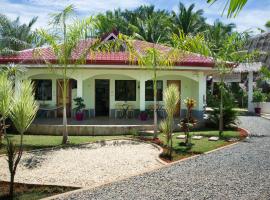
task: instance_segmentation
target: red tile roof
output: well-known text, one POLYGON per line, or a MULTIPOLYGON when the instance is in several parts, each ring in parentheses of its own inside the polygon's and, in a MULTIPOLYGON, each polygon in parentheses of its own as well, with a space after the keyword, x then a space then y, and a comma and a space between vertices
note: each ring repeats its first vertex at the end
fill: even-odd
MULTIPOLYGON (((23 64, 44 64, 46 59, 46 62, 53 63, 53 64, 57 63, 57 59, 55 55, 50 47, 43 47, 41 48, 24 50, 15 55, 7 56, 0 56, 0 64, 16 63, 23 64)), ((127 65, 131 64, 128 52, 98 52, 93 55, 88 54, 86 60, 86 64, 118 65, 127 65)), ((175 62, 175 66, 182 66, 213 67, 214 65, 213 60, 210 58, 204 57, 197 54, 187 54, 180 59, 175 62)), ((71 63, 78 59, 82 53, 94 40, 89 39, 83 41, 79 44, 77 49, 73 52, 72 57, 70 60, 71 63)), ((144 49, 152 46, 153 44, 145 41, 135 40, 134 43, 135 48, 139 51, 143 51, 144 49)), ((171 48, 163 45, 155 45, 155 47, 162 51, 169 51, 171 48)))

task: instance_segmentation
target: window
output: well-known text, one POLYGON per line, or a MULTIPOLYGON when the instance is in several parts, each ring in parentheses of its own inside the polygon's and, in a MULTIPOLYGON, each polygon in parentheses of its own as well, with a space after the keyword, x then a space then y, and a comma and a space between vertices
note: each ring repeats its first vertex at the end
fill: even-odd
POLYGON ((115 101, 136 101, 136 81, 134 80, 115 80, 115 101))
POLYGON ((32 80, 34 84, 35 88, 35 99, 37 100, 41 100, 43 101, 48 100, 52 100, 52 80, 42 80, 34 79, 36 80, 32 80))
MULTIPOLYGON (((145 82, 145 100, 148 101, 154 101, 154 97, 153 82, 154 81, 150 80, 145 82)), ((161 80, 157 80, 157 101, 162 101, 163 99, 163 81, 161 80)))

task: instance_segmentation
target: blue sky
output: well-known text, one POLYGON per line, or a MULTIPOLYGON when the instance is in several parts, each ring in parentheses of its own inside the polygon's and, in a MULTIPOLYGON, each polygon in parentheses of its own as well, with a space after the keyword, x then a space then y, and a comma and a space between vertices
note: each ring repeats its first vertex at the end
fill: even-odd
MULTIPOLYGON (((157 8, 169 10, 176 10, 179 2, 178 0, 0 0, 0 13, 5 14, 14 20, 18 16, 20 16, 22 22, 28 22, 32 17, 37 16, 39 17, 35 28, 41 27, 45 27, 49 18, 48 14, 63 9, 63 7, 70 4, 74 4, 77 10, 79 16, 84 16, 93 15, 99 12, 103 12, 107 10, 112 10, 117 8, 128 9, 133 9, 141 5, 146 4, 144 5, 154 4, 157 8)), ((265 21, 270 20, 270 0, 248 0, 248 3, 238 17, 231 19, 227 19, 226 16, 221 16, 223 7, 226 0, 220 0, 215 4, 211 6, 205 2, 208 0, 182 0, 181 2, 188 6, 192 3, 195 3, 197 9, 203 9, 209 23, 213 23, 215 19, 219 19, 227 23, 235 23, 239 31, 251 30, 258 33, 257 28, 264 28, 265 21)))

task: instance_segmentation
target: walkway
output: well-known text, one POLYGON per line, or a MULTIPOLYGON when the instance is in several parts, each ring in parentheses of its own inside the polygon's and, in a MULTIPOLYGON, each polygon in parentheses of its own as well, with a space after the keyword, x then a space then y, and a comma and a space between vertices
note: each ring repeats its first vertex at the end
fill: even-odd
POLYGON ((196 200, 205 199, 225 200, 229 199, 248 200, 258 199, 262 200, 270 199, 270 120, 256 117, 240 117, 241 126, 250 130, 253 136, 248 142, 244 142, 210 154, 205 155, 161 169, 156 171, 101 187, 94 190, 89 190, 76 193, 60 199, 78 199, 82 200, 91 199, 106 200, 110 199, 114 200, 131 199, 184 199, 192 199, 196 200))

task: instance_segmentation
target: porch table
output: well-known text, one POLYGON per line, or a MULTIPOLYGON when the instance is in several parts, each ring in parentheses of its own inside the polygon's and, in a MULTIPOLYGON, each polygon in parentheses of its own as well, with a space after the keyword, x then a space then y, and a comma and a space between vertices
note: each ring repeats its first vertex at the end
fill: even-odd
POLYGON ((64 107, 60 106, 56 106, 48 105, 40 105, 39 110, 44 111, 46 113, 46 117, 49 118, 50 114, 53 113, 55 119, 56 117, 57 119, 57 110, 64 107))

